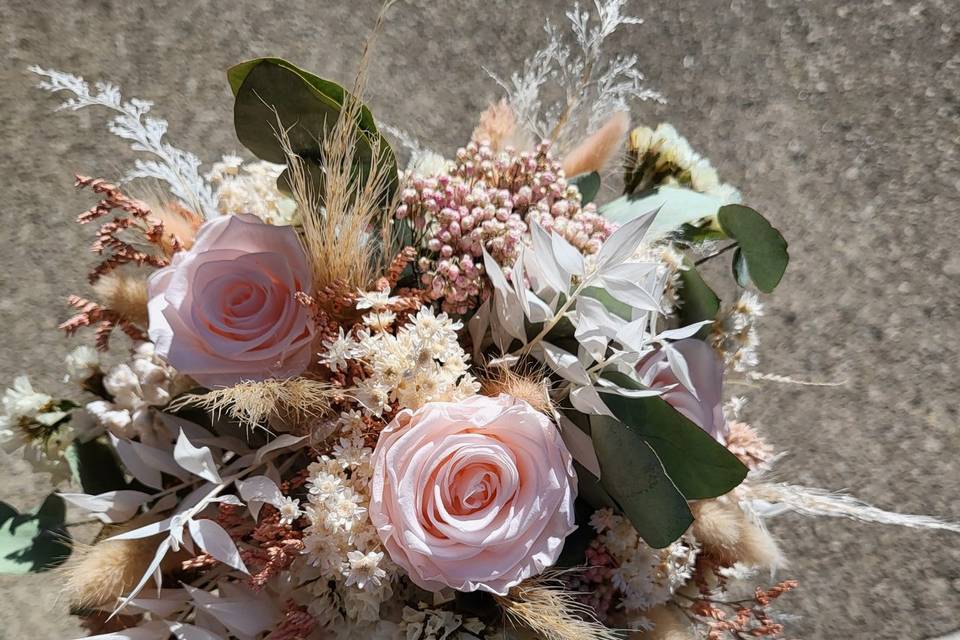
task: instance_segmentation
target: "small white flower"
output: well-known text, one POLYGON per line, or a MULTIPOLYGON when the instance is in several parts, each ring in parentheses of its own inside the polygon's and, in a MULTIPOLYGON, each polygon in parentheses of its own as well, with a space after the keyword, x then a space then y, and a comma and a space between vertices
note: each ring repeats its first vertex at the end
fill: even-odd
POLYGON ((364 447, 362 440, 352 440, 345 438, 341 438, 338 443, 333 446, 333 456, 340 464, 344 469, 357 467, 367 461, 372 453, 371 449, 364 447))
POLYGON ((365 292, 358 289, 358 299, 356 305, 357 310, 371 309, 374 310, 382 310, 394 304, 401 299, 397 297, 390 297, 388 288, 381 291, 373 291, 365 292))
POLYGON ((15 379, 12 387, 6 390, 3 399, 4 412, 13 419, 22 417, 33 418, 47 405, 52 402, 52 397, 46 394, 35 391, 26 375, 19 375, 15 379))
POLYGON ((363 316, 363 322, 375 332, 384 332, 389 330, 392 326, 396 318, 396 314, 390 311, 376 311, 363 316))
POLYGON ((87 345, 82 345, 77 347, 68 354, 65 360, 68 373, 68 379, 80 382, 84 381, 99 370, 100 366, 100 357, 98 352, 93 348, 87 345))
POLYGON ((320 358, 320 363, 325 365, 333 371, 346 371, 348 367, 348 361, 353 359, 356 343, 345 335, 341 326, 337 336, 334 340, 325 339, 322 343, 326 350, 325 352, 318 354, 320 358))
POLYGON ((386 572, 378 566, 385 553, 372 551, 365 554, 360 551, 352 551, 347 554, 349 565, 346 569, 346 586, 356 585, 361 589, 366 589, 368 584, 379 586, 382 579, 386 577, 386 572))
POLYGON ((279 508, 278 508, 280 516, 280 524, 289 526, 300 517, 302 513, 299 507, 299 500, 284 496, 281 500, 279 508))

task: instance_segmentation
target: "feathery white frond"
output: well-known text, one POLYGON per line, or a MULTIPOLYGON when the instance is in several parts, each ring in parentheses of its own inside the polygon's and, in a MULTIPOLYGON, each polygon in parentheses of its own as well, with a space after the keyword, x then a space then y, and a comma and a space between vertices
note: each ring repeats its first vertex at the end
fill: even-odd
POLYGON ((178 149, 164 140, 167 130, 167 121, 146 115, 153 106, 152 102, 135 98, 124 101, 119 87, 111 83, 97 82, 92 87, 82 77, 33 65, 28 69, 42 78, 37 87, 52 93, 66 92, 71 94, 57 109, 74 111, 93 106, 106 107, 117 114, 108 122, 108 131, 129 142, 132 149, 152 155, 155 159, 136 161, 133 169, 124 176, 123 182, 144 178, 155 179, 168 185, 172 195, 193 211, 206 217, 218 216, 213 189, 200 173, 200 160, 192 153, 178 149))
POLYGON ((642 24, 641 19, 623 14, 622 10, 626 0, 594 0, 595 15, 576 4, 566 15, 575 43, 567 44, 565 35, 548 20, 544 27, 547 37, 546 45, 524 61, 521 71, 513 73, 509 79, 499 77, 488 69, 487 73, 503 88, 518 121, 536 138, 552 140, 562 153, 587 134, 594 131, 614 112, 628 110, 630 100, 652 100, 663 102, 662 94, 645 86, 645 76, 637 67, 639 59, 636 55, 605 57, 604 46, 607 40, 620 26, 642 24), (546 96, 560 93, 560 100, 546 104, 546 96))
POLYGON ((753 502, 753 509, 763 516, 765 511, 773 516, 786 510, 809 516, 842 517, 865 522, 896 525, 914 528, 937 529, 960 533, 960 523, 947 522, 931 516, 895 513, 875 507, 847 494, 822 489, 782 483, 746 483, 739 488, 741 499, 753 502), (764 508, 763 503, 770 506, 764 508))

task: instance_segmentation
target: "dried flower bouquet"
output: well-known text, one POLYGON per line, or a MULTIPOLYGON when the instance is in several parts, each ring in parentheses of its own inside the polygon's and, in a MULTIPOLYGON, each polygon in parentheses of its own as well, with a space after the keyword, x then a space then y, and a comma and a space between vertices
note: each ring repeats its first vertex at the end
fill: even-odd
POLYGON ((782 634, 774 601, 797 585, 785 579, 739 598, 737 585, 780 568, 784 557, 763 522, 784 511, 957 531, 956 525, 883 511, 842 495, 770 480, 776 454, 723 385, 732 379, 794 381, 756 372, 759 294, 774 291, 789 264, 786 239, 668 125, 631 128, 630 102, 661 98, 645 86, 634 56, 606 57, 604 42, 617 28, 640 21, 622 13, 623 0, 595 0, 592 14, 577 6, 567 14, 571 35, 547 24, 547 45, 501 84, 505 97, 481 113, 471 139, 450 158, 427 149, 402 131, 381 126, 363 102, 369 46, 350 90, 276 58, 251 59, 228 70, 238 139, 258 160, 224 157, 203 174, 198 157, 171 145, 149 102, 124 98, 116 86, 36 67, 43 89, 67 96, 62 109, 108 109, 110 130, 146 157, 117 182, 78 176, 76 183, 100 200, 77 220, 95 227, 92 293, 67 299, 77 313, 61 326, 69 335, 92 327, 96 349, 80 345, 65 360, 77 396, 61 400, 34 389, 23 375, 4 394, 0 429, 5 445, 50 474, 58 488, 35 512, 20 514, 6 504, 0 523, 1 570, 14 574, 58 568, 72 609, 96 639, 282 640, 331 638, 440 639, 742 638, 782 634), (697 267, 721 256, 730 261, 740 296, 721 302, 697 267), (67 502, 104 525, 92 545, 73 542, 64 522, 67 502), (148 202, 131 196, 144 177, 167 188, 148 202), (388 136, 408 147, 409 161, 402 170, 388 136), (113 338, 120 364, 100 363, 113 338))

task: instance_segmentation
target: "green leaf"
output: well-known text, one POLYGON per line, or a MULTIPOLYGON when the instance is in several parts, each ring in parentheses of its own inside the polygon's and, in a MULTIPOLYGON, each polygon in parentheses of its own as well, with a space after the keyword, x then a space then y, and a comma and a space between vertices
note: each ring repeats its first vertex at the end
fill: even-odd
POLYGON ((761 291, 769 293, 775 289, 785 272, 789 259, 786 240, 763 216, 751 208, 740 205, 724 205, 719 211, 718 220, 723 231, 731 238, 737 241, 744 260, 748 266, 750 278, 761 291))
POLYGON ((93 495, 128 488, 123 472, 111 447, 98 440, 92 440, 86 443, 74 442, 67 452, 66 457, 73 474, 74 480, 83 488, 84 492, 93 495))
POLYGON ((704 218, 715 216, 724 202, 718 198, 702 194, 692 190, 679 187, 663 186, 640 194, 625 195, 600 207, 599 212, 610 220, 623 224, 643 214, 659 208, 659 211, 647 234, 648 239, 658 238, 681 229, 684 224, 691 224, 704 218))
POLYGON ((643 539, 654 548, 664 548, 681 536, 692 522, 693 518, 685 498, 667 475, 656 453, 638 434, 623 424, 607 416, 591 416, 592 439, 601 465, 601 482, 603 486, 643 539))
MULTIPOLYGON (((226 74, 235 97, 234 122, 239 141, 261 159, 280 164, 286 164, 286 155, 277 137, 277 128, 282 125, 287 131, 292 151, 310 163, 319 164, 322 139, 333 127, 339 116, 348 93, 341 85, 305 71, 280 58, 257 58, 232 67, 226 74)), ((392 183, 396 184, 397 176, 396 162, 392 149, 379 132, 371 112, 366 106, 362 106, 357 121, 357 154, 354 161, 362 169, 370 165, 374 148, 379 146, 380 161, 385 163, 392 183)))
POLYGON ((746 287, 750 280, 749 270, 746 261, 740 248, 738 247, 734 253, 732 265, 733 276, 739 287, 746 287))
POLYGON ((617 419, 656 453, 666 473, 684 497, 690 500, 711 498, 726 494, 742 482, 748 471, 745 465, 721 444, 659 397, 629 398, 612 394, 604 394, 604 402, 617 419))
MULTIPOLYGON (((685 258, 684 263, 685 269, 680 271, 679 275, 682 285, 679 292, 679 296, 682 303, 677 311, 680 326, 684 326, 705 320, 711 320, 715 318, 720 308, 720 299, 707 284, 689 259, 685 258)), ((709 332, 709 327, 705 327, 697 335, 702 338, 709 332)))
POLYGON ((584 206, 594 201, 599 191, 601 184, 601 178, 599 173, 595 171, 588 173, 580 174, 569 179, 568 183, 578 186, 581 196, 581 201, 584 206))
POLYGON ((63 563, 69 555, 71 550, 69 537, 65 525, 66 506, 63 500, 56 494, 50 494, 36 512, 29 514, 21 514, 8 504, 0 501, 0 573, 10 575, 19 575, 51 569, 63 563))

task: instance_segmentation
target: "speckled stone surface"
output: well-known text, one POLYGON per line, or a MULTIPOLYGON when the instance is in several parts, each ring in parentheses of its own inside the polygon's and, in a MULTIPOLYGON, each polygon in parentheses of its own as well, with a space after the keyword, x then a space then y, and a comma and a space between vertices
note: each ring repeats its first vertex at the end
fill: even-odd
MULTIPOLYGON (((639 53, 651 84, 667 95, 669 105, 636 107, 637 122, 671 121, 733 183, 743 185, 746 201, 767 214, 790 241, 792 262, 783 284, 770 298, 762 328, 762 371, 818 380, 846 380, 842 388, 815 388, 762 383, 751 391, 747 417, 791 455, 779 465, 783 477, 798 483, 852 491, 879 506, 960 519, 960 427, 956 420, 960 395, 960 157, 960 16, 951 0, 727 1, 635 3, 647 22, 614 38, 621 50, 639 53)), ((73 172, 117 176, 133 155, 104 131, 103 113, 50 114, 56 100, 32 89, 26 66, 34 63, 118 82, 129 94, 157 101, 156 112, 170 121, 170 137, 209 161, 238 147, 231 124, 231 99, 222 73, 231 63, 258 55, 280 55, 322 75, 347 81, 377 9, 375 2, 157 2, 0 0, 0 195, 0 310, 2 379, 27 370, 43 389, 61 390, 59 360, 71 345, 54 328, 67 316, 63 295, 86 290, 83 258, 89 236, 71 220, 92 201, 71 189, 73 172)), ((960 536, 833 521, 784 517, 772 525, 793 563, 782 575, 799 579, 802 587, 784 603, 796 614, 787 637, 913 639, 941 636, 960 628, 960 536)), ((562 18, 558 2, 438 2, 414 0, 396 8, 372 66, 368 100, 379 119, 402 126, 447 154, 468 137, 476 113, 499 94, 480 66, 507 73, 540 45, 543 14, 562 18)), ((0 578, 0 639, 75 637, 79 631, 57 598, 59 579, 48 574, 20 580, 0 578)), ((50 487, 18 460, 3 459, 0 498, 21 507, 33 506, 50 487)))

